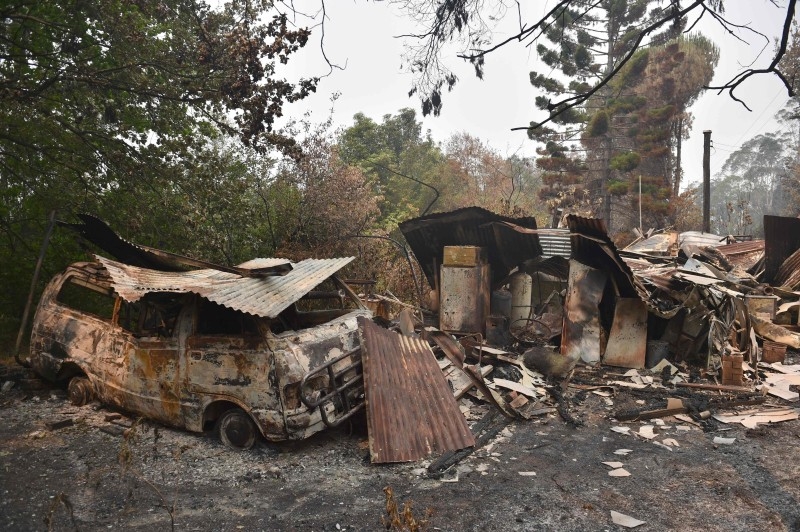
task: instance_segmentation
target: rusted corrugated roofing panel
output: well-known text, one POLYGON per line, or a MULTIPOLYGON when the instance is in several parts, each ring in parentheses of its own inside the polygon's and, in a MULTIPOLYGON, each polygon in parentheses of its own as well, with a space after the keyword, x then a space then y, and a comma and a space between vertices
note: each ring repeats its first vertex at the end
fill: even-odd
POLYGON ((281 275, 292 268, 290 261, 283 259, 268 259, 274 261, 268 266, 262 266, 258 268, 250 267, 246 270, 242 270, 197 259, 129 242, 118 235, 102 220, 88 214, 77 214, 83 223, 77 224, 58 222, 62 225, 72 229, 107 253, 124 263, 129 265, 169 272, 208 268, 248 276, 281 275))
POLYGON ((800 218, 765 215, 764 220, 765 246, 765 268, 763 280, 769 283, 778 284, 773 282, 781 266, 796 250, 800 249, 800 218))
POLYGON ((783 262, 779 269, 775 278, 775 284, 779 286, 786 287, 793 290, 800 284, 800 249, 798 249, 783 262))
POLYGON ((434 286, 438 268, 442 263, 444 246, 477 246, 486 248, 493 282, 499 281, 507 276, 511 270, 525 260, 541 255, 542 251, 537 234, 523 234, 506 227, 497 226, 494 222, 507 222, 531 229, 536 229, 536 222, 534 217, 512 218, 498 215, 478 207, 468 207, 463 209, 416 218, 401 223, 399 227, 420 264, 430 285, 434 286))
POLYGON ((717 250, 726 256, 729 261, 743 270, 747 270, 750 268, 764 256, 765 240, 751 240, 753 241, 739 242, 717 247, 717 250))
POLYGON ((368 429, 371 459, 373 463, 403 462, 418 460, 433 454, 473 446, 475 441, 429 345, 419 338, 400 335, 377 326, 371 320, 359 317, 368 429))
POLYGON ((282 276, 256 277, 245 277, 232 273, 209 269, 195 270, 187 272, 166 272, 131 266, 97 256, 97 260, 104 266, 111 276, 114 290, 125 300, 135 302, 148 292, 160 291, 197 294, 221 305, 254 315, 271 318, 276 317, 280 312, 312 290, 323 281, 352 261, 353 257, 330 259, 307 259, 295 264, 290 272, 282 276))

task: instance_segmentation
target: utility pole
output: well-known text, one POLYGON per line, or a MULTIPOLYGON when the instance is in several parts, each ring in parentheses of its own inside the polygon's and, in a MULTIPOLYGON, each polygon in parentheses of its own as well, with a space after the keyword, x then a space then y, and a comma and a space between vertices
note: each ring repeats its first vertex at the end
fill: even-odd
POLYGON ((704 130, 703 133, 704 137, 703 152, 703 226, 702 231, 706 233, 710 233, 710 160, 711 134, 711 130, 704 130))

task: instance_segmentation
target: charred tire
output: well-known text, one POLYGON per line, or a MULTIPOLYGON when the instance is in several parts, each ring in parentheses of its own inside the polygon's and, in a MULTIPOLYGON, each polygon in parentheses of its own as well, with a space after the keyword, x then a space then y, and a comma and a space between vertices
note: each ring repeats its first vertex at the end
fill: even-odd
POLYGON ((217 421, 216 430, 220 440, 225 446, 235 450, 246 450, 251 448, 255 443, 257 436, 257 429, 255 424, 248 414, 243 410, 239 408, 234 408, 224 412, 217 421))
POLYGON ((93 390, 90 381, 85 377, 73 377, 69 382, 67 389, 69 401, 76 406, 83 406, 89 403, 93 398, 93 390))

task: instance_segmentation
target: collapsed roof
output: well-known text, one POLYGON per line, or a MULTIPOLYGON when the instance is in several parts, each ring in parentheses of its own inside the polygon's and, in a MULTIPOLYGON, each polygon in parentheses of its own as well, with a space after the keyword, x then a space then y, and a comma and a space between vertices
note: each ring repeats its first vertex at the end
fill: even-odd
POLYGON ((401 223, 399 227, 432 287, 436 285, 437 269, 443 260, 443 251, 445 246, 476 246, 486 248, 491 271, 493 285, 503 279, 524 261, 542 255, 542 249, 536 231, 537 227, 535 217, 514 218, 498 215, 478 207, 468 207, 449 212, 435 214, 411 219, 401 223), (513 230, 507 223, 533 230, 533 232, 523 233, 513 230))
MULTIPOLYGON (((184 272, 166 272, 125 264, 99 256, 95 257, 109 273, 113 289, 126 301, 135 302, 148 293, 157 292, 194 293, 221 305, 246 313, 261 317, 274 318, 293 303, 307 294, 354 259, 350 257, 331 259, 308 259, 292 264, 292 270, 281 276, 248 277, 215 269, 202 269, 184 272)), ((238 266, 245 269, 249 266, 269 267, 276 263, 284 264, 286 259, 257 259, 238 266)))

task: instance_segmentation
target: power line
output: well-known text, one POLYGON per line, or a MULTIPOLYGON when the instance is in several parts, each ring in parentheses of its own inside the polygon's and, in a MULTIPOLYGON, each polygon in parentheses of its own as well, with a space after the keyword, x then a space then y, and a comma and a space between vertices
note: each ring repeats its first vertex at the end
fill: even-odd
MULTIPOLYGON (((747 134, 755 125, 761 118, 784 89, 780 88, 773 97, 767 105, 763 108, 761 113, 758 116, 751 124, 742 134, 735 144, 740 145, 743 139, 747 134)), ((766 124, 766 121, 756 132, 756 134, 761 131, 766 124)))

